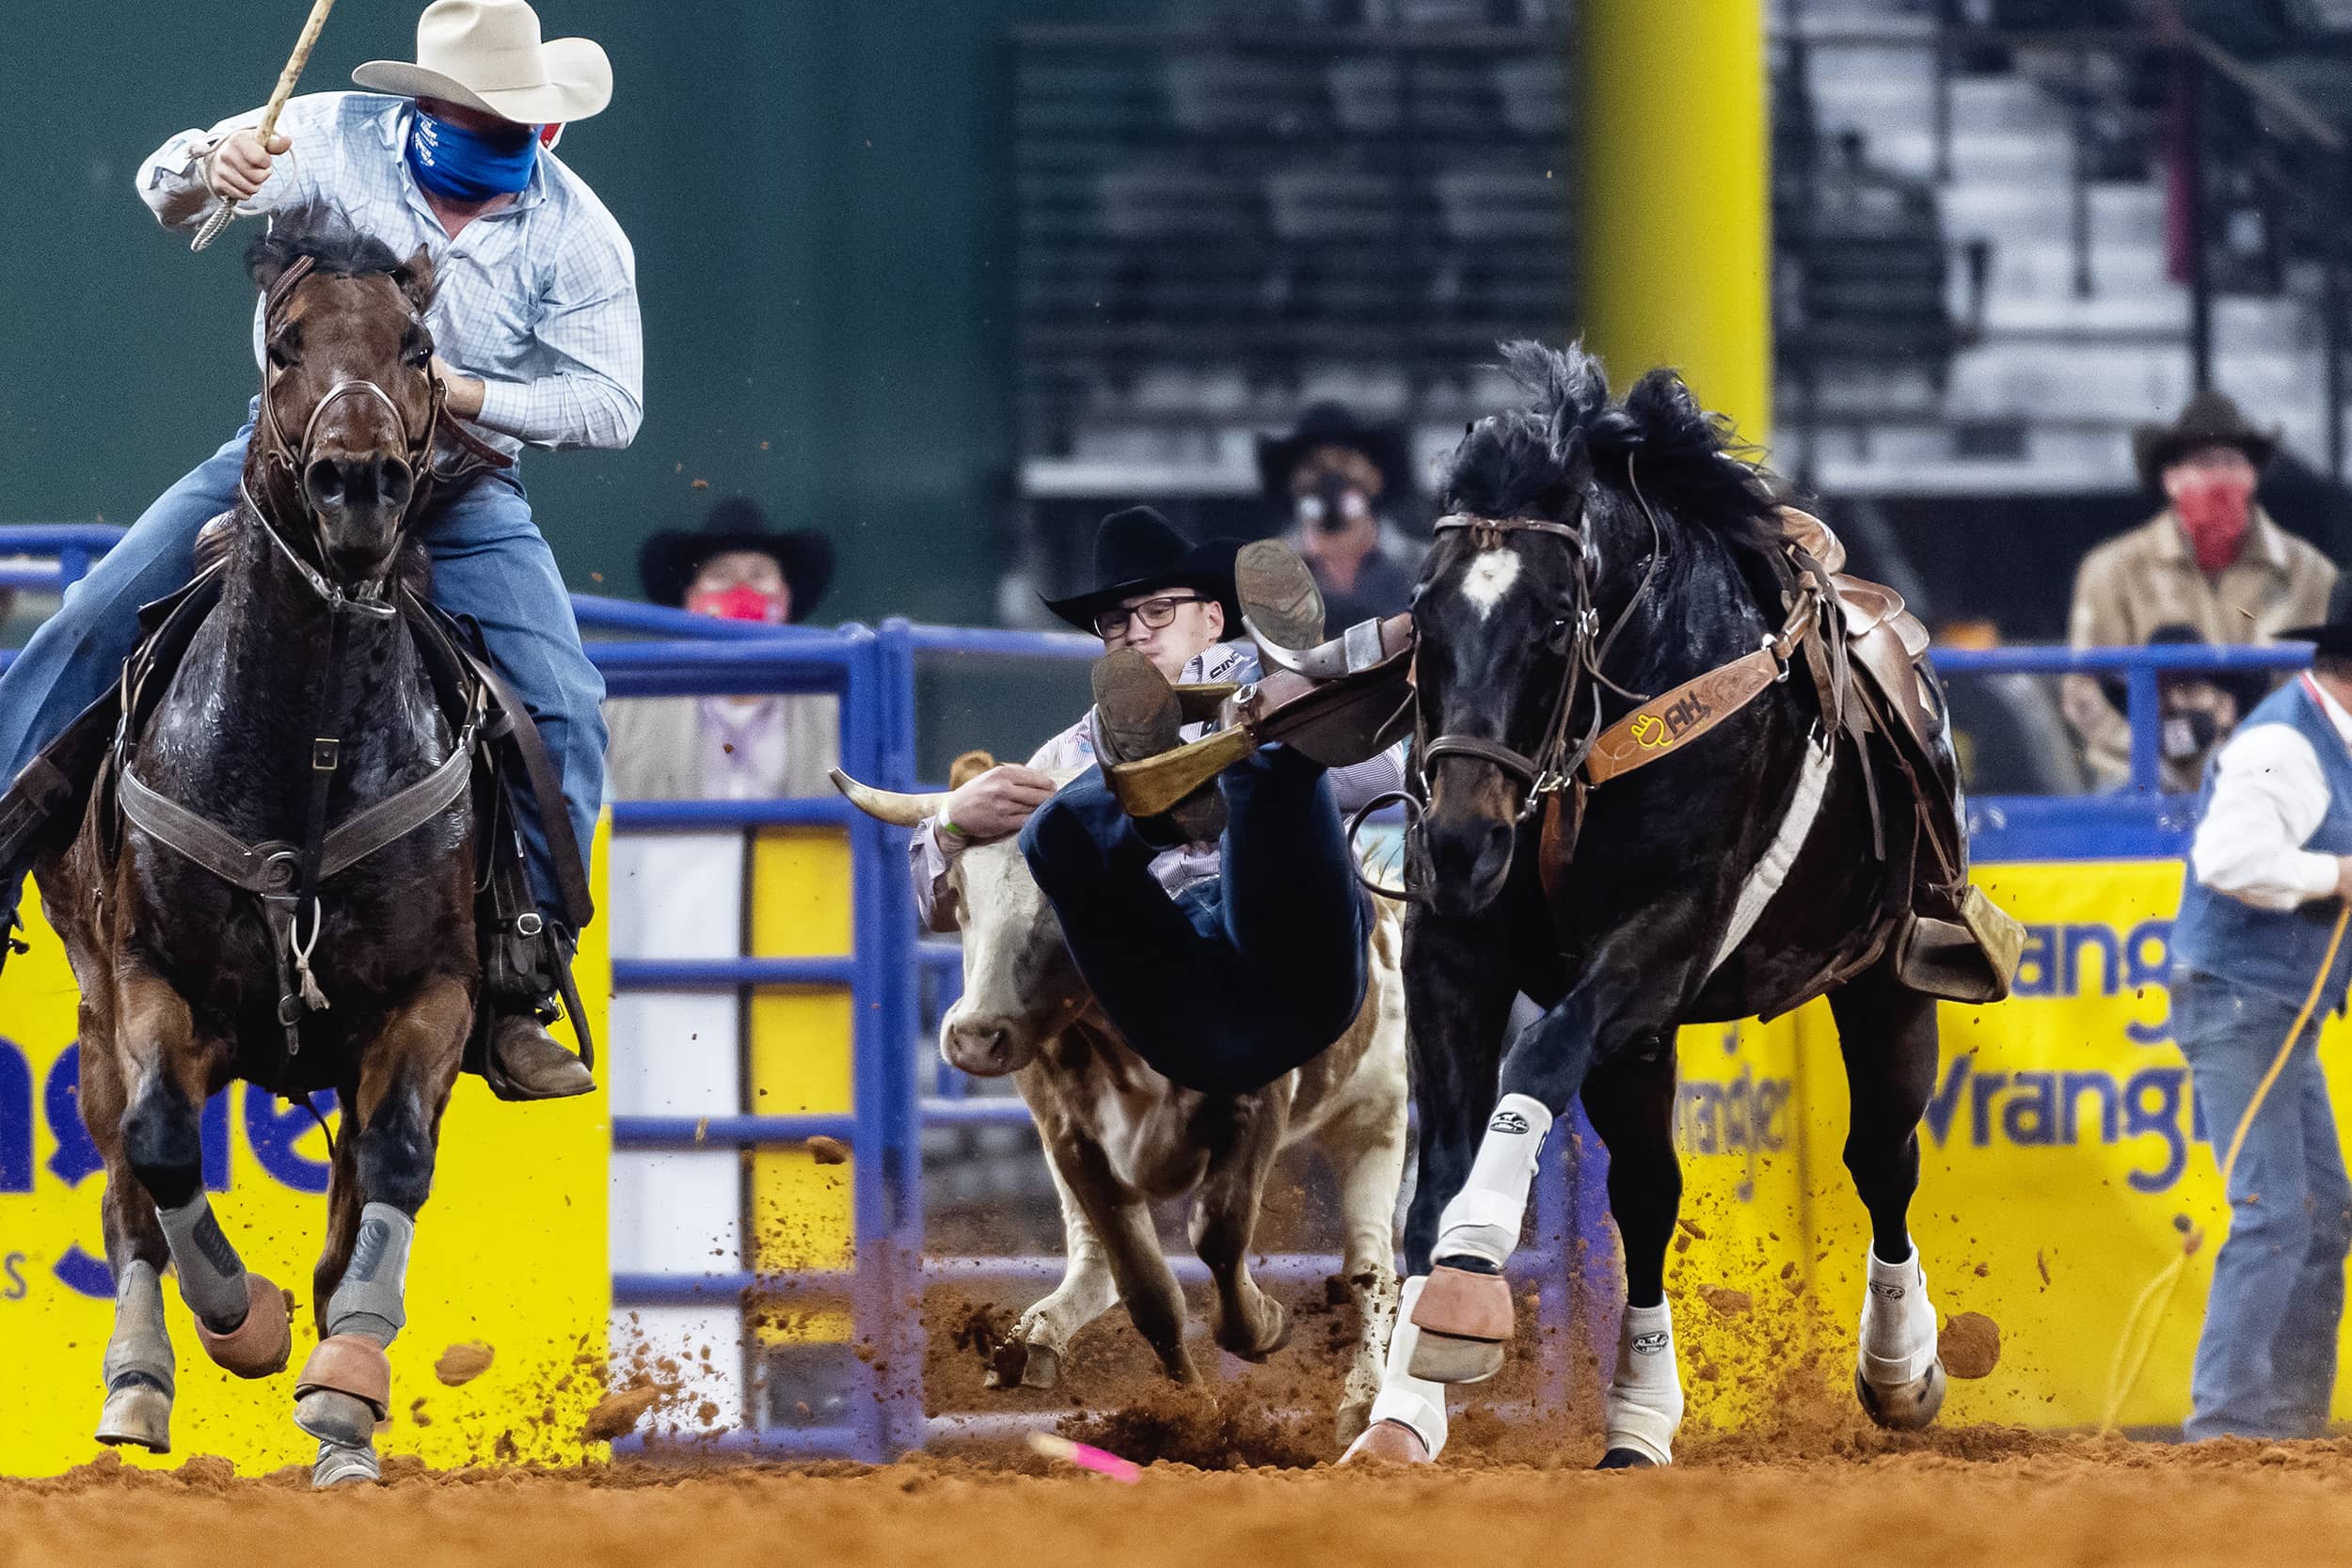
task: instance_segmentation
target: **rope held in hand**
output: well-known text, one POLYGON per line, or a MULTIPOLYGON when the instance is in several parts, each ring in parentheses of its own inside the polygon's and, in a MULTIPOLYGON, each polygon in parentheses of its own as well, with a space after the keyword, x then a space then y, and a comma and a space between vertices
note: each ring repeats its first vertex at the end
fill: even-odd
MULTIPOLYGON (((275 133, 277 121, 298 79, 335 0, 314 0, 305 25, 271 95, 256 131, 258 142, 265 150, 275 133)), ((207 217, 191 241, 191 251, 203 252, 218 236, 236 214, 237 202, 222 198, 220 207, 207 217)))
MULTIPOLYGON (((2203 1232, 2181 1217, 2181 1250, 2140 1292, 2128 1313, 2111 1364, 2107 1396, 2098 1431, 2102 1436, 2115 1430, 2121 1408, 2133 1392, 2183 1275, 2203 1241, 2203 1232)), ((2254 1118, 2284 1069, 2300 1037, 2317 1008, 2352 916, 2352 902, 2347 902, 2338 916, 2306 999, 2233 1132, 2221 1164, 2225 1205, 2234 1169, 2254 1118)))

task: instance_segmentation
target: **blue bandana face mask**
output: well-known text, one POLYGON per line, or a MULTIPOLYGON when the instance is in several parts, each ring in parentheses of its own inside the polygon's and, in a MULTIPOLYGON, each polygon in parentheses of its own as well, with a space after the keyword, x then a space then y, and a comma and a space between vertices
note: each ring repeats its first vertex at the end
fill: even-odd
POLYGON ((420 106, 413 113, 412 127, 405 157, 421 188, 452 201, 477 203, 525 189, 534 165, 538 145, 537 127, 520 125, 483 133, 435 118, 420 106))

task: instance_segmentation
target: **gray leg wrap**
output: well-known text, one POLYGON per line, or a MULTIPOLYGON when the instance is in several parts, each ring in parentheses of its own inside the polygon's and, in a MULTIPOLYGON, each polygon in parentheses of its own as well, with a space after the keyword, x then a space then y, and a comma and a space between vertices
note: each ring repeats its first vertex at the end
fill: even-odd
POLYGON ((243 1323, 250 1304, 245 1266, 214 1215, 205 1194, 200 1190, 185 1207, 177 1210, 156 1209, 179 1278, 183 1299, 208 1328, 217 1333, 231 1331, 243 1323))
POLYGON ((115 1324, 103 1365, 103 1383, 111 1391, 127 1376, 136 1375, 154 1384, 167 1397, 175 1391, 174 1357, 166 1324, 160 1274, 153 1265, 135 1259, 125 1265, 118 1283, 115 1324))
POLYGON ((405 1323, 405 1279, 413 1232, 413 1220, 402 1211, 386 1203, 371 1202, 364 1206, 358 1236, 348 1266, 328 1302, 326 1323, 328 1334, 363 1334, 388 1346, 405 1323))

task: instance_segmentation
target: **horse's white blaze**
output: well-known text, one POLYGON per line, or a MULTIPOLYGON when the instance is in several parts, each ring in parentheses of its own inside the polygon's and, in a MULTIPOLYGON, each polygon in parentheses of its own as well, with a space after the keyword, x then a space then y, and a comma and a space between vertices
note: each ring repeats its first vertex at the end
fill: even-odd
POLYGON ((1519 575, 1521 562, 1516 551, 1507 546, 1482 553, 1471 564, 1462 578, 1461 592, 1482 620, 1489 616, 1519 575))

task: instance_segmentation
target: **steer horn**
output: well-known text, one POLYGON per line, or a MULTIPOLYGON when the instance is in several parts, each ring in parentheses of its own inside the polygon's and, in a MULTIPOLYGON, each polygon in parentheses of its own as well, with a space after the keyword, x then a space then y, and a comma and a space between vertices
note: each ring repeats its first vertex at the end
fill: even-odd
POLYGON ((860 783, 834 767, 827 771, 832 783, 851 803, 867 816, 895 826, 915 828, 936 813, 944 803, 946 796, 935 793, 922 794, 895 792, 875 788, 860 783))

